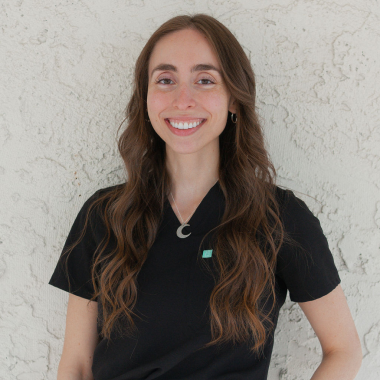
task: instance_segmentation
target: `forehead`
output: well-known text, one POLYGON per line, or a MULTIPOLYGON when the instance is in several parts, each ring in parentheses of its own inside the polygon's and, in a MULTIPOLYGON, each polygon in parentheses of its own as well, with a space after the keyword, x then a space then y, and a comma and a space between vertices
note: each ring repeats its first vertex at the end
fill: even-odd
POLYGON ((178 71, 185 70, 190 72, 190 68, 195 64, 204 63, 209 63, 220 69, 217 57, 206 38, 203 34, 195 30, 186 29, 168 34, 159 40, 156 44, 151 54, 149 62, 149 75, 154 67, 160 64, 167 63, 178 67, 178 71))

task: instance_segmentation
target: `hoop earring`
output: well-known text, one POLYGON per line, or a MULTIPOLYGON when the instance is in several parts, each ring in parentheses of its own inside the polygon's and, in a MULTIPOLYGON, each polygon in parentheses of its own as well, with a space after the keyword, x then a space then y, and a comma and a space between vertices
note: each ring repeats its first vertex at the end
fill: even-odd
POLYGON ((236 114, 231 113, 231 120, 233 123, 237 123, 237 118, 236 114), (236 117, 234 122, 233 118, 234 114, 236 117))

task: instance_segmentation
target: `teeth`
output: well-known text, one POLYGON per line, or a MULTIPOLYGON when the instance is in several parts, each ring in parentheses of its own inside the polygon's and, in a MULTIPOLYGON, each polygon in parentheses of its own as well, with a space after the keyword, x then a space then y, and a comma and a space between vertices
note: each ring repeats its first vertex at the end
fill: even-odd
POLYGON ((186 123, 179 122, 181 123, 175 123, 169 120, 169 123, 174 127, 178 129, 188 129, 193 128, 197 126, 203 122, 203 120, 202 120, 198 122, 190 123, 184 122, 186 123))

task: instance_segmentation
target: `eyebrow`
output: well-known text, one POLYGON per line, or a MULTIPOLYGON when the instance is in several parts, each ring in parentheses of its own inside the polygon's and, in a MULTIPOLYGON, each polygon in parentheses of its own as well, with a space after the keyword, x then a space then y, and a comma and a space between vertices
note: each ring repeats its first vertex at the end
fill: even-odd
MULTIPOLYGON (((191 72, 213 70, 217 72, 221 75, 221 71, 211 64, 196 64, 191 68, 191 72)), ((171 71, 178 72, 177 67, 171 64, 167 64, 163 63, 157 66, 152 70, 151 75, 152 76, 155 71, 171 71)))

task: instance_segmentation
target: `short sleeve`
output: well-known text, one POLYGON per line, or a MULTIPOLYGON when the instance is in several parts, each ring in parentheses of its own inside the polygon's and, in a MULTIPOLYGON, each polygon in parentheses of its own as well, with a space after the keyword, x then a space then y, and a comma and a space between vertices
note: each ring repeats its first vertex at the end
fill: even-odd
POLYGON ((72 245, 80 236, 85 225, 86 217, 89 207, 93 201, 98 197, 99 190, 86 200, 75 219, 70 230, 54 271, 48 283, 53 286, 65 291, 86 299, 91 299, 94 293, 91 277, 91 267, 94 254, 97 246, 94 236, 94 217, 97 215, 93 207, 91 210, 85 233, 82 239, 72 250, 69 254, 65 253, 66 249, 72 245), (67 260, 67 270, 66 267, 66 258, 67 260))
POLYGON ((285 230, 300 246, 296 246, 287 243, 282 246, 278 254, 277 260, 276 277, 277 275, 289 291, 290 299, 295 302, 305 302, 317 299, 331 292, 341 281, 330 250, 327 239, 322 229, 319 219, 314 215, 303 201, 294 195, 292 191, 286 190, 285 200, 282 215, 285 230))

